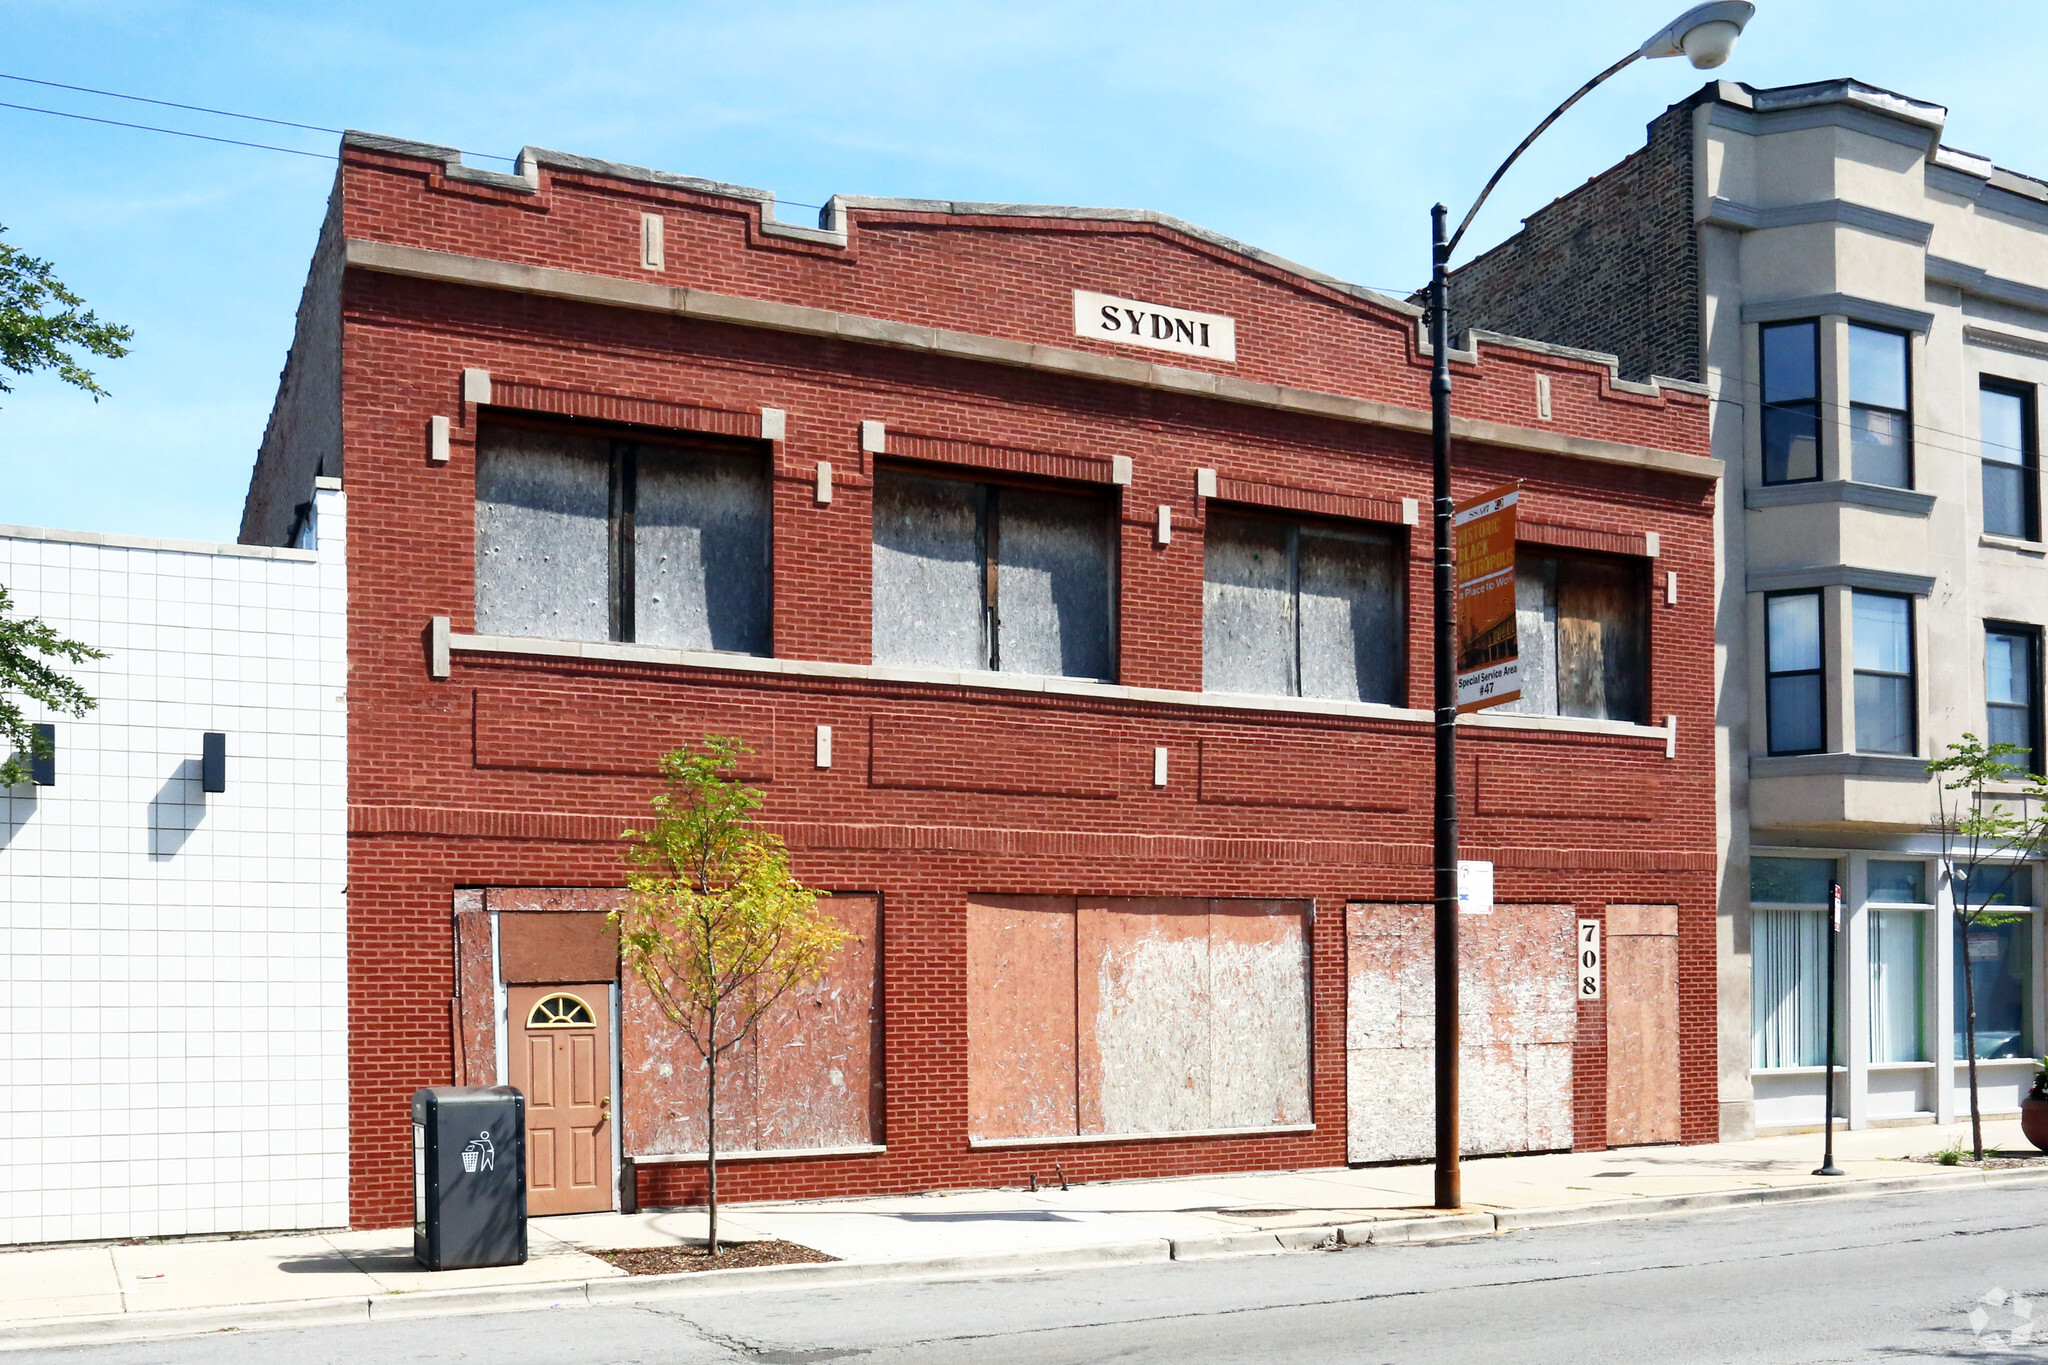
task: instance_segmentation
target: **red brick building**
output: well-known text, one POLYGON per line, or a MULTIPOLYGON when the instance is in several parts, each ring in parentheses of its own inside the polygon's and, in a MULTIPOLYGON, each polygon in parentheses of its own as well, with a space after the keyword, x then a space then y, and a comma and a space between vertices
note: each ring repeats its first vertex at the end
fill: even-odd
MULTIPOLYGON (((837 198, 816 229, 779 224, 763 192, 530 149, 515 176, 466 169, 450 149, 350 135, 244 518, 245 542, 288 544, 316 477, 342 477, 350 497, 350 955, 353 1220, 375 1226, 409 1218, 408 1095, 420 1084, 514 1082, 529 1092, 535 1210, 612 1206, 621 1158, 644 1202, 691 1200, 702 1188, 699 1074, 618 964, 601 919, 624 885, 619 834, 647 809, 660 753, 713 732, 737 734, 798 872, 861 937, 825 982, 779 1012, 735 1071, 722 1122, 731 1197, 827 1195, 1025 1181, 1333 1164, 1424 1155, 1429 1133, 1429 675, 1427 355, 1413 308, 1153 213, 837 198)), ((1498 912, 1466 921, 1467 1135, 1478 1152, 1714 1137, 1712 583, 1715 482, 1700 388, 1619 382, 1607 358, 1484 334, 1454 361, 1459 496, 1519 478, 1525 714, 1486 713, 1461 730, 1466 856, 1496 863, 1498 912), (1580 922, 1605 925, 1602 993, 1577 999, 1580 922)))

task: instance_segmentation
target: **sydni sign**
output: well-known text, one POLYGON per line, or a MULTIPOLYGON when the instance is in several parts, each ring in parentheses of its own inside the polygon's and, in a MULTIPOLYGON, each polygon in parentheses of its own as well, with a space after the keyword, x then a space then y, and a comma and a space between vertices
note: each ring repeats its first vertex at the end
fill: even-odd
POLYGON ((1234 364, 1236 358, 1234 319, 1228 316, 1209 314, 1081 290, 1074 291, 1074 328, 1076 336, 1197 356, 1234 364))

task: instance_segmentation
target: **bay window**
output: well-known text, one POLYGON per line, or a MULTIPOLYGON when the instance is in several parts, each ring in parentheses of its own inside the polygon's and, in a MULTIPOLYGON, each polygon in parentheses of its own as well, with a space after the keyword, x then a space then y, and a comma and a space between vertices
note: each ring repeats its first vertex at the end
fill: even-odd
POLYGON ((1856 750, 1867 753, 1910 755, 1916 751, 1917 737, 1911 598, 1857 590, 1852 597, 1856 750))
POLYGON ((1776 593, 1765 598, 1766 628, 1765 652, 1767 749, 1773 755, 1816 753, 1825 749, 1825 706, 1823 686, 1822 595, 1819 591, 1776 593))
POLYGON ((1903 488, 1912 487, 1909 339, 1906 333, 1853 324, 1848 329, 1850 384, 1850 477, 1858 482, 1903 488))
POLYGON ((1809 320, 1760 327, 1762 391, 1763 482, 1777 484, 1812 481, 1820 478, 1820 422, 1819 329, 1817 321, 1809 320))

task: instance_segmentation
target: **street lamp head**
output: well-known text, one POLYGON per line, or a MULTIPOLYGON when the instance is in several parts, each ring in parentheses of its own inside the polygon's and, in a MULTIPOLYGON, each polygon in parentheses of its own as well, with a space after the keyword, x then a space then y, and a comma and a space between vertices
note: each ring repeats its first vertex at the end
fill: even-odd
POLYGON ((1755 6, 1747 0, 1715 0, 1690 9, 1643 44, 1638 55, 1649 58, 1685 56, 1696 69, 1712 69, 1720 66, 1729 58, 1736 40, 1755 11, 1755 6))

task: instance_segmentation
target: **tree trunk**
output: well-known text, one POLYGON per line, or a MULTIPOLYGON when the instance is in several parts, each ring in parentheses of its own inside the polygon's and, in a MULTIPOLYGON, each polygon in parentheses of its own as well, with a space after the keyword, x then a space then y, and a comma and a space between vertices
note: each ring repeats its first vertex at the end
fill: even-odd
POLYGON ((716 1116, 717 1052, 715 1034, 707 1060, 707 1200, 709 1227, 708 1238, 710 1255, 716 1257, 719 1251, 718 1220, 716 1116))
POLYGON ((1961 919, 1963 929, 1962 938, 1963 959, 1961 966, 1965 978, 1966 996, 1966 1024, 1965 1031, 1967 1066, 1974 1159, 1981 1162, 1984 1158, 1978 1083, 1978 1061, 1975 1034, 1976 1015, 1973 972, 1969 960, 1969 919, 1961 919))

